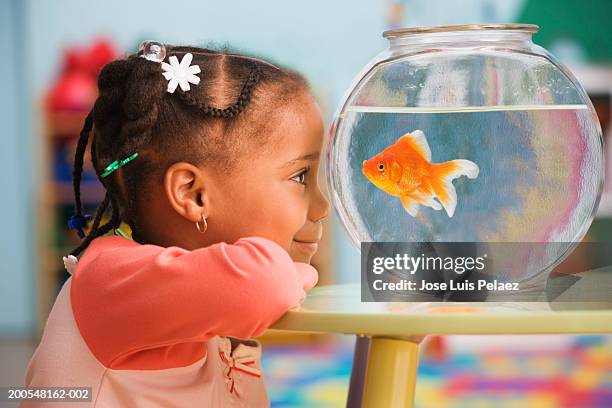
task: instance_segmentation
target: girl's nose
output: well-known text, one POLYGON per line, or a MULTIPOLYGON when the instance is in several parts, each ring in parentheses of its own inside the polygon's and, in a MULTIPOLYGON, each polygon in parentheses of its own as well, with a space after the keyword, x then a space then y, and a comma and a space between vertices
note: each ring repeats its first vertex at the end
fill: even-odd
POLYGON ((314 221, 318 221, 323 219, 329 216, 330 210, 330 204, 326 197, 322 193, 318 187, 316 189, 315 197, 311 206, 311 219, 314 221))

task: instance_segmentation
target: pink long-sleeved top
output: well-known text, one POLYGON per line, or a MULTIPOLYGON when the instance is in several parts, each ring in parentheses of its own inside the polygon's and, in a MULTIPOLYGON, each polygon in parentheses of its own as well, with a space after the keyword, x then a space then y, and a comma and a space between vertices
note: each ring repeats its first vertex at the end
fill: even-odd
MULTIPOLYGON (((143 245, 119 236, 95 238, 79 261, 73 275, 64 283, 47 320, 41 341, 28 366, 25 386, 30 387, 92 387, 91 402, 69 403, 70 407, 268 407, 269 403, 260 363, 261 342, 248 338, 260 335, 287 311, 300 305, 305 297, 305 292, 316 284, 318 277, 316 270, 308 264, 293 261, 285 250, 273 241, 260 237, 245 237, 230 245, 224 242, 191 251, 180 248, 143 245)), ((20 406, 57 407, 58 403, 25 402, 20 406)))

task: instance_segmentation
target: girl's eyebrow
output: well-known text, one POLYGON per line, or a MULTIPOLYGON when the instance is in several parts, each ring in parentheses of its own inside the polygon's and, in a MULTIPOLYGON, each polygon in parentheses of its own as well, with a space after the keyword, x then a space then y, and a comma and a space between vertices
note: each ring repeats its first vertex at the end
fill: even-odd
POLYGON ((299 161, 304 161, 315 160, 319 158, 320 152, 314 152, 299 157, 292 160, 291 160, 282 166, 283 167, 288 167, 294 164, 299 161))

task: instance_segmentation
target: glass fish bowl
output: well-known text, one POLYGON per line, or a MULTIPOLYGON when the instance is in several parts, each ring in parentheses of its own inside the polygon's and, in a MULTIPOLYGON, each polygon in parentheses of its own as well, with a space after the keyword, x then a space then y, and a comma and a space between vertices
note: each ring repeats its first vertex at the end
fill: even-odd
POLYGON ((526 260, 514 273, 527 278, 557 264, 586 233, 598 207, 603 185, 604 164, 602 131, 589 97, 571 72, 546 50, 532 41, 537 25, 500 24, 413 28, 387 31, 382 34, 389 41, 388 48, 373 59, 357 76, 339 107, 331 128, 327 146, 327 177, 335 209, 352 242, 359 248, 361 242, 546 242, 567 243, 538 251, 538 261, 526 260))

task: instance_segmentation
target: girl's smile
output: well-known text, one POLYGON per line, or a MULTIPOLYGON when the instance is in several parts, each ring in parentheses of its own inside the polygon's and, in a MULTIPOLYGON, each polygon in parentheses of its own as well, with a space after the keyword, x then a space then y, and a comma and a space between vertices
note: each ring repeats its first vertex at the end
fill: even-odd
POLYGON ((294 243, 294 247, 301 251, 307 255, 310 255, 311 257, 317 252, 318 248, 318 241, 312 242, 303 242, 294 240, 293 243, 294 243))

